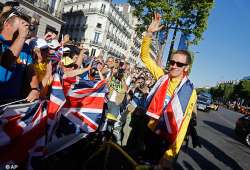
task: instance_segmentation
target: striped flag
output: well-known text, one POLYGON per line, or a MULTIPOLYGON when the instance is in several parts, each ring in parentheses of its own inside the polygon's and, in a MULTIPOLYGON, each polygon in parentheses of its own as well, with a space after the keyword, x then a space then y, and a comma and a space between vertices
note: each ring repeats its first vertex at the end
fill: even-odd
POLYGON ((84 80, 76 77, 74 78, 68 78, 64 79, 64 91, 67 100, 65 104, 61 110, 61 113, 68 119, 79 127, 85 132, 88 133, 97 130, 99 123, 99 119, 100 120, 102 115, 105 98, 106 93, 108 92, 105 80, 100 81, 96 81, 84 80))
POLYGON ((55 53, 51 55, 51 60, 58 62, 62 60, 61 59, 63 55, 63 46, 61 46, 61 48, 60 46, 56 52, 55 50, 55 53))
POLYGON ((13 105, 6 108, 3 113, 0 117, 0 164, 1 166, 8 163, 14 163, 19 166, 22 165, 28 167, 27 161, 31 159, 32 156, 41 156, 45 155, 46 151, 45 147, 46 145, 45 137, 46 133, 47 115, 46 111, 44 108, 44 102, 34 102, 36 103, 21 104, 13 105))
POLYGON ((170 144, 174 143, 179 132, 181 128, 182 124, 185 119, 187 114, 191 114, 190 113, 186 113, 186 111, 190 98, 193 93, 194 88, 193 85, 187 77, 184 77, 179 86, 175 91, 174 96, 172 96, 170 100, 166 106, 164 103, 166 96, 167 95, 162 95, 167 93, 167 91, 169 84, 169 79, 167 75, 161 78, 156 84, 153 88, 147 99, 149 103, 147 111, 147 115, 157 120, 158 120, 158 124, 153 131, 157 131, 170 142, 170 144))
POLYGON ((55 74, 53 80, 50 98, 46 106, 46 101, 32 103, 9 106, 1 113, 0 118, 0 167, 10 163, 25 166, 27 169, 31 167, 33 157, 42 156, 46 155, 46 146, 51 139, 55 131, 60 118, 63 116, 78 126, 87 133, 97 130, 103 109, 105 95, 107 92, 106 81, 94 81, 82 80, 76 77, 74 78, 68 78, 61 80, 60 74, 55 74))
POLYGON ((100 122, 99 121, 102 115, 105 98, 106 93, 108 92, 105 80, 100 81, 96 81, 84 80, 78 77, 64 78, 66 79, 60 80, 59 74, 54 74, 54 80, 52 84, 52 89, 49 103, 48 104, 48 109, 49 124, 51 128, 49 128, 49 132, 50 140, 53 135, 55 131, 56 124, 58 123, 61 116, 65 117, 68 121, 72 123, 76 126, 80 128, 83 132, 88 133, 97 130, 98 126, 100 122))
POLYGON ((52 137, 55 130, 55 128, 61 116, 59 111, 63 106, 66 101, 66 100, 63 89, 61 77, 58 73, 55 73, 53 77, 52 87, 51 90, 50 99, 48 102, 47 112, 48 116, 48 126, 49 124, 48 135, 50 141, 52 137))

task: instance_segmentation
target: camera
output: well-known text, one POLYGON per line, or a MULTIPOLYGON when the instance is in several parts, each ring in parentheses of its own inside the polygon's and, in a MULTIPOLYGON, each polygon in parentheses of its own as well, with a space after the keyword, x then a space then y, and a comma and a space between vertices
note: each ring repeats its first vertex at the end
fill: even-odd
POLYGON ((32 32, 36 30, 36 26, 34 25, 29 25, 29 31, 33 31, 32 32))
POLYGON ((35 31, 36 27, 36 25, 32 24, 29 23, 32 22, 31 21, 31 17, 26 14, 23 13, 15 9, 13 11, 16 15, 30 24, 30 25, 29 24, 29 31, 32 31, 30 32, 35 31))

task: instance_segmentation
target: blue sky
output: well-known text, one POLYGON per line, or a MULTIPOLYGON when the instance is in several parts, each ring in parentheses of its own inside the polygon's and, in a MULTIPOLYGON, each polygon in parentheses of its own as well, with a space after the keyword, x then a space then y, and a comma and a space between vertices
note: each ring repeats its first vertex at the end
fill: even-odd
MULTIPOLYGON (((190 47, 193 51, 197 52, 190 78, 194 83, 196 87, 209 86, 215 86, 217 82, 231 80, 238 80, 245 76, 250 76, 250 54, 247 49, 250 49, 250 13, 249 9, 250 5, 250 0, 216 0, 214 7, 211 11, 208 22, 208 26, 207 30, 203 34, 203 39, 198 45, 190 47)), ((113 0, 114 3, 123 3, 127 2, 127 0, 113 0)), ((166 57, 168 54, 168 47, 167 45, 164 55, 166 57)), ((178 40, 176 43, 176 49, 178 44, 178 40)), ((179 33, 178 39, 180 35, 179 33)))

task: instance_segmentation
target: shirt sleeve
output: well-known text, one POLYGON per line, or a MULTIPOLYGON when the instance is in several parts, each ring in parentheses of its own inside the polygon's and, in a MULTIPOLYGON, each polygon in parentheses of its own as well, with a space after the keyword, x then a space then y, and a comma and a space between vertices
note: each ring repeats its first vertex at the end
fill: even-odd
POLYGON ((143 39, 142 43, 141 54, 141 59, 143 63, 144 63, 147 68, 151 73, 156 80, 157 80, 162 76, 164 75, 164 72, 161 67, 158 66, 155 61, 151 58, 150 53, 150 47, 152 40, 150 37, 146 37, 146 35, 143 39))

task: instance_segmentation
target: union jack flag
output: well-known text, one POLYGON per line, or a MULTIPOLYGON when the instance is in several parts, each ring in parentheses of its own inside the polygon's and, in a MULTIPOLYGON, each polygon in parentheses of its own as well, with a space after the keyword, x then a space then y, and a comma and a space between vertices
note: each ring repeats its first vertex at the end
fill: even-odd
POLYGON ((46 144, 45 138, 46 133, 47 115, 46 111, 44 108, 44 102, 36 102, 34 103, 22 104, 14 105, 7 107, 4 111, 2 115, 0 115, 0 166, 4 166, 4 164, 10 163, 14 163, 18 165, 28 166, 27 162, 33 155, 39 156, 43 156, 46 152, 45 146, 46 144))
POLYGON ((51 90, 50 99, 48 102, 47 112, 48 114, 48 124, 50 128, 48 130, 48 135, 50 141, 52 137, 55 130, 56 125, 59 120, 61 115, 59 112, 59 111, 62 107, 66 101, 66 100, 63 89, 61 77, 58 73, 55 73, 53 77, 52 87, 51 90))
MULTIPOLYGON (((60 80, 59 74, 54 75, 54 80, 52 84, 52 89, 50 99, 48 106, 48 110, 49 124, 52 127, 57 127, 55 124, 59 122, 58 120, 63 116, 68 120, 74 124, 86 133, 92 132, 98 129, 99 121, 101 119, 105 98, 106 93, 108 92, 105 80, 101 81, 96 81, 84 80, 78 77, 64 78, 66 79, 60 80)), ((50 128, 49 136, 52 137, 54 133, 55 129, 54 128, 50 128)))
POLYGON ((60 61, 63 55, 63 46, 61 46, 61 48, 60 46, 56 52, 55 50, 55 53, 51 55, 51 60, 58 62, 60 61))
POLYGON ((45 101, 11 106, 5 109, 3 113, 0 116, 0 167, 8 163, 15 163, 18 165, 23 165, 28 166, 25 168, 30 168, 31 162, 31 158, 35 156, 44 156, 46 153, 46 146, 53 135, 59 121, 62 114, 64 116, 69 120, 80 127, 84 132, 92 132, 96 130, 99 124, 98 120, 100 119, 103 109, 105 95, 107 92, 106 81, 95 81, 81 80, 78 78, 67 78, 61 81, 61 77, 59 74, 55 74, 52 84, 51 94, 47 106, 45 101))
POLYGON ((77 77, 72 78, 68 78, 64 79, 64 85, 63 89, 67 99, 65 104, 61 110, 61 113, 68 119, 72 122, 80 127, 84 132, 88 133, 97 130, 102 115, 105 98, 106 93, 108 92, 105 80, 100 81, 96 81, 84 80, 77 77))
MULTIPOLYGON (((182 124, 185 119, 190 116, 191 113, 187 113, 187 108, 191 98, 190 98, 194 90, 193 84, 191 82, 187 77, 184 77, 180 84, 176 89, 173 96, 171 98, 167 103, 163 103, 166 99, 167 90, 169 86, 169 78, 167 75, 159 79, 148 96, 147 100, 149 104, 146 114, 154 119, 158 120, 158 125, 153 129, 159 134, 167 139, 170 143, 170 144, 174 143, 182 127, 182 124)), ((195 103, 196 99, 192 99, 192 103, 195 103)))

